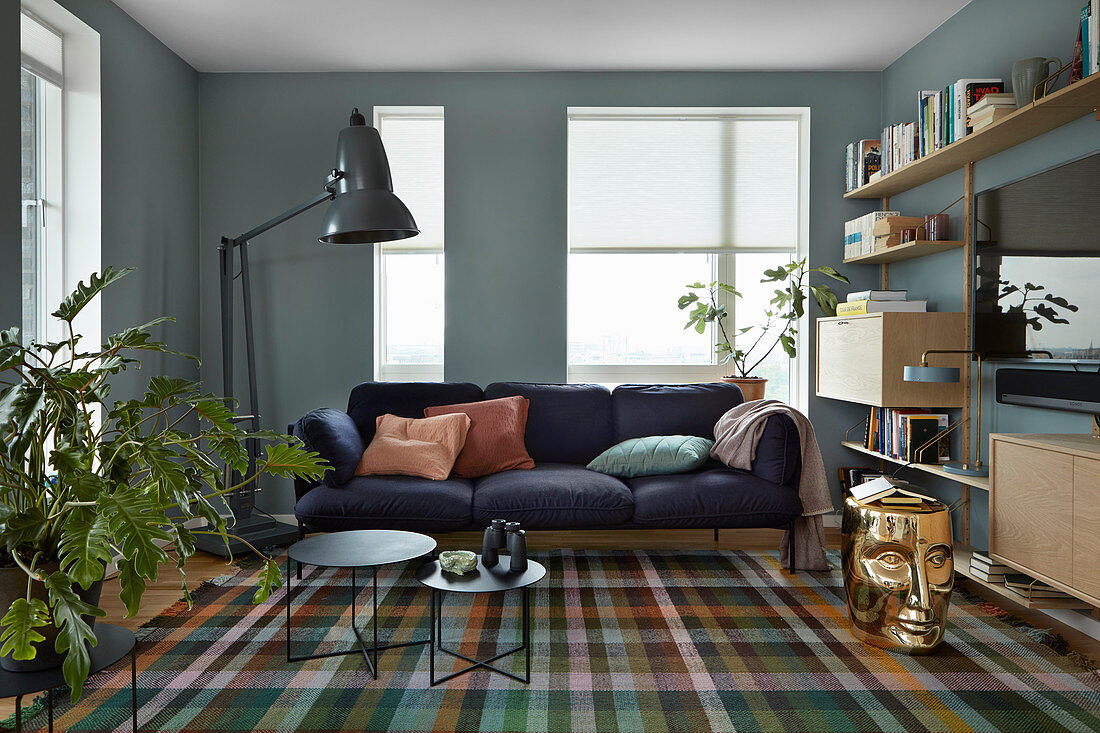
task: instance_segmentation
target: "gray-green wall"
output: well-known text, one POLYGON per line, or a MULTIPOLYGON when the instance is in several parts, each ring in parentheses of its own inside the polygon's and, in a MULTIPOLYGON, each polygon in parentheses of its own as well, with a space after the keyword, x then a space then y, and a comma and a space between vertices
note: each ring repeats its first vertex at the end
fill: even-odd
MULTIPOLYGON (((883 124, 915 120, 918 89, 940 89, 962 77, 1001 77, 1011 88, 1011 66, 1016 59, 1034 56, 1056 57, 1068 62, 1076 39, 1082 0, 975 0, 885 70, 882 76, 883 124)), ((975 191, 981 191, 1100 149, 1100 124, 1090 115, 975 164, 975 191)), ((891 287, 905 288, 935 302, 937 310, 961 310, 963 290, 961 253, 955 251, 891 266, 891 287)), ((993 367, 984 368, 982 438, 990 432, 1088 432, 1090 422, 1085 414, 997 405, 992 391, 993 367)), ((962 174, 957 172, 892 198, 890 206, 908 215, 936 212, 962 195, 962 174)), ((972 542, 983 548, 988 542, 987 495, 972 490, 972 542)), ((911 478, 934 487, 938 494, 952 501, 958 496, 957 484, 933 484, 927 477, 916 475, 911 478)), ((953 239, 961 239, 961 203, 952 208, 953 239)))
MULTIPOLYGON (((566 376, 566 109, 570 106, 807 106, 811 108, 810 252, 812 264, 840 264, 842 222, 868 210, 869 203, 842 199, 840 160, 846 141, 874 133, 881 109, 879 73, 536 73, 364 74, 215 74, 202 77, 202 351, 205 379, 212 388, 220 386, 216 246, 221 235, 235 235, 315 193, 333 160, 336 136, 353 105, 444 105, 446 112, 446 378, 486 384, 497 380, 564 381, 566 376)), ((345 407, 350 386, 372 377, 372 253, 368 247, 325 248, 315 242, 321 211, 307 213, 256 240, 252 247, 259 383, 264 425, 278 429, 318 405, 345 407)), ((813 398, 810 411, 819 425, 831 476, 844 456, 832 437, 861 414, 855 406, 813 398)), ((293 503, 289 485, 275 483, 260 501, 266 508, 286 513, 293 503)), ((878 274, 862 267, 855 285, 871 286, 878 274)))
MULTIPOLYGON (((158 333, 177 349, 197 354, 199 346, 198 296, 199 290, 197 245, 199 228, 199 74, 109 0, 62 0, 61 4, 100 34, 101 50, 102 136, 102 265, 137 267, 138 271, 105 292, 102 313, 104 336, 160 315, 174 315, 178 320, 158 333)), ((19 64, 19 3, 7 1, 0 10, 2 69, 10 90, 0 121, 0 137, 8 141, 0 151, 0 164, 8 192, 0 219, 0 324, 18 324, 19 223, 15 174, 19 165, 16 81, 19 64)), ((196 378, 197 368, 179 359, 155 356, 144 360, 145 369, 115 380, 116 394, 131 393, 153 374, 167 372, 196 378)))

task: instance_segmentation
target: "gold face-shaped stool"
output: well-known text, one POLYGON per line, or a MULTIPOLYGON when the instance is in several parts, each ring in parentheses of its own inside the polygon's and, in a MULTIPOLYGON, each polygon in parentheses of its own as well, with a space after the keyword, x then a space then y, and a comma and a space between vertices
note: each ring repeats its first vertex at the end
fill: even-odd
POLYGON ((929 653, 942 642, 953 583, 952 533, 948 508, 940 502, 901 506, 882 506, 877 501, 865 506, 849 496, 845 502, 842 531, 842 565, 851 632, 860 641, 894 651, 915 654, 929 653))

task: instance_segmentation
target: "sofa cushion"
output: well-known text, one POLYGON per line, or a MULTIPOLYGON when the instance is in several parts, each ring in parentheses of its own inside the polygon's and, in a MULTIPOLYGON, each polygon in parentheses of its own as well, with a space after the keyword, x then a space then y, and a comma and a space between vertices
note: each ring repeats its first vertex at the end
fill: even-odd
POLYGON ((443 480, 449 476, 457 458, 464 445, 471 421, 468 415, 460 413, 422 418, 406 418, 387 414, 378 417, 376 433, 364 452, 355 472, 356 476, 379 475, 398 475, 415 476, 435 480, 443 480))
POLYGON ((333 467, 324 473, 324 483, 329 486, 340 486, 352 478, 362 455, 365 447, 357 427, 351 417, 342 411, 331 408, 320 408, 311 411, 301 418, 294 427, 292 433, 301 439, 308 450, 315 451, 333 467))
POLYGON ((355 387, 350 394, 347 412, 359 429, 364 445, 369 445, 376 428, 376 418, 387 413, 402 417, 424 418, 424 409, 430 406, 478 401, 483 399, 482 390, 477 385, 464 383, 406 382, 366 382, 355 387))
MULTIPOLYGON (((611 393, 602 385, 572 384, 493 383, 485 388, 485 399, 492 399, 518 395, 530 399, 525 441, 528 452, 536 463, 555 462, 585 465, 617 441, 612 439, 611 418, 611 393)), ((675 431, 659 431, 647 434, 671 433, 675 431)))
POLYGON ((473 478, 512 469, 532 469, 535 464, 526 450, 524 438, 530 400, 519 396, 452 405, 425 408, 424 415, 428 417, 458 413, 466 414, 471 420, 465 443, 453 467, 454 476, 473 478))
POLYGON ((452 478, 439 481, 407 476, 354 477, 346 484, 337 488, 319 486, 306 493, 295 505, 295 516, 310 529, 321 531, 336 531, 379 528, 421 531, 448 531, 469 526, 471 522, 472 483, 468 480, 452 478))
POLYGON ((698 469, 709 460, 709 452, 715 441, 695 436, 671 435, 628 439, 609 448, 588 464, 587 469, 622 478, 682 473, 698 469))
POLYGON ((714 439, 714 425, 725 412, 743 402, 742 394, 735 384, 717 383, 661 385, 619 385, 611 396, 615 443, 632 438, 654 435, 692 435, 710 439, 714 439))
POLYGON ((500 518, 521 523, 527 529, 563 529, 620 524, 629 520, 633 512, 633 502, 630 490, 619 479, 589 470, 581 466, 561 463, 542 463, 527 471, 507 471, 474 480, 473 519, 480 525, 488 525, 492 519, 500 518))
POLYGON ((782 526, 802 513, 802 505, 794 489, 773 484, 746 472, 727 468, 716 462, 712 462, 699 471, 685 474, 631 478, 624 481, 632 490, 635 506, 633 520, 635 525, 694 528, 753 526, 782 526))

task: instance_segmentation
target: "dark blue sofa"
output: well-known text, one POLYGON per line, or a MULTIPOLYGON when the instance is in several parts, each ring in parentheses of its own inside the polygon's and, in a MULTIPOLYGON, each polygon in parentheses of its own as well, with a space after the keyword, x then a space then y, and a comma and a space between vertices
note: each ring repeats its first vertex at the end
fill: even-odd
POLYGON ((303 532, 382 528, 435 532, 484 528, 494 517, 521 522, 526 529, 701 528, 786 527, 803 511, 796 489, 800 470, 799 438, 795 424, 785 416, 769 417, 750 472, 735 470, 713 461, 695 472, 621 480, 585 469, 586 464, 608 447, 632 437, 679 434, 713 438, 713 425, 727 410, 743 401, 738 387, 722 383, 683 385, 622 385, 612 392, 599 385, 495 383, 483 389, 470 383, 397 383, 368 382, 353 388, 346 413, 329 407, 312 411, 290 427, 290 432, 333 464, 321 483, 295 481, 296 516, 303 532), (384 413, 421 418, 425 407, 507 397, 519 394, 531 400, 524 441, 536 467, 532 470, 511 470, 471 480, 451 477, 443 482, 404 476, 357 477, 352 474, 365 447, 374 435, 376 417, 384 413))

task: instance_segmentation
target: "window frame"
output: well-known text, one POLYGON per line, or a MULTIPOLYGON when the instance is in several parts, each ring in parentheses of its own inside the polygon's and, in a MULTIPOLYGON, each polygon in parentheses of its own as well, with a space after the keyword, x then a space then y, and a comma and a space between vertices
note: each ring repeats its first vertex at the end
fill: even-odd
MULTIPOLYGON (((735 254, 759 253, 789 254, 792 259, 807 257, 809 232, 809 163, 810 107, 568 107, 567 112, 567 135, 568 121, 578 117, 612 119, 650 119, 654 117, 715 117, 732 119, 746 117, 756 120, 782 119, 795 121, 798 128, 796 238, 793 249, 750 247, 712 251, 712 279, 730 283, 735 282, 735 254)), ((569 364, 566 350, 566 380, 571 383, 681 383, 717 381, 727 370, 713 354, 710 365, 569 364)), ((804 409, 808 394, 808 359, 804 357, 811 340, 807 331, 808 315, 799 320, 796 339, 797 357, 792 360, 790 376, 790 404, 804 409)), ((615 248, 612 254, 656 254, 659 248, 615 248)), ((725 305, 732 318, 736 318, 734 299, 721 294, 718 301, 725 305)), ((709 331, 711 344, 717 343, 713 326, 709 331)), ((573 254, 567 235, 566 248, 567 258, 573 254)), ((569 323, 567 318, 566 328, 568 344, 569 323)))
MULTIPOLYGON (((442 257, 445 271, 445 245, 440 248, 434 248, 413 253, 397 252, 385 253, 383 245, 373 247, 374 297, 374 325, 373 373, 375 381, 442 381, 444 377, 445 352, 443 362, 428 364, 394 364, 386 363, 387 328, 386 317, 387 287, 386 266, 387 258, 406 256, 412 254, 435 254, 442 257)), ((441 119, 445 125, 445 108, 439 105, 374 106, 373 111, 373 125, 381 132, 384 117, 441 119)), ((444 296, 444 327, 446 301, 444 296)), ((446 179, 446 171, 444 167, 444 186, 446 179)))

